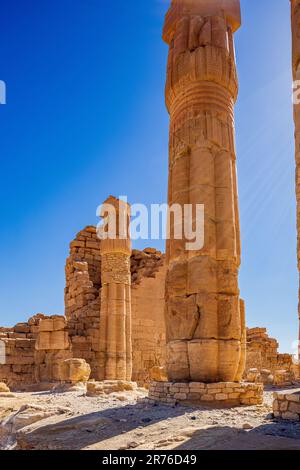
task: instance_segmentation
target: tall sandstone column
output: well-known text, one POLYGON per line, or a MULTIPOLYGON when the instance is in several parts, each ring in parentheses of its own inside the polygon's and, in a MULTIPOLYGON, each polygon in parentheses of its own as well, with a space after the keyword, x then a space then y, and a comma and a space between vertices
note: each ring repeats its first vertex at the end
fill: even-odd
MULTIPOLYGON (((294 84, 298 91, 300 87, 300 0, 291 0, 291 13, 292 35, 292 59, 293 81, 299 81, 299 83, 294 84)), ((296 170, 296 189, 297 211, 297 221, 298 243, 297 255, 299 272, 300 270, 300 102, 298 105, 294 100, 294 111, 295 133, 295 148, 296 170)), ((300 319, 300 302, 299 300, 298 314, 300 319)), ((299 357, 300 355, 300 341, 299 343, 299 357)), ((300 297, 300 289, 299 291, 299 299, 300 297)), ((299 98, 299 92, 298 94, 298 100, 299 98)))
POLYGON ((131 276, 130 267, 131 245, 129 233, 130 208, 128 204, 113 197, 109 197, 105 202, 103 215, 109 223, 105 227, 114 226, 112 219, 116 215, 115 232, 116 238, 101 239, 101 284, 100 339, 100 380, 131 380, 132 372, 131 306, 131 276))
POLYGON ((169 46, 166 91, 166 103, 170 116, 169 173, 169 186, 168 199, 169 205, 205 204, 205 245, 200 251, 187 251, 186 240, 176 240, 172 233, 167 245, 168 272, 166 282, 167 373, 170 381, 212 382, 239 381, 243 374, 245 362, 245 327, 244 304, 239 300, 238 272, 240 264, 240 235, 236 167, 234 107, 238 92, 233 33, 240 27, 240 0, 173 0, 165 20, 163 39, 169 46))

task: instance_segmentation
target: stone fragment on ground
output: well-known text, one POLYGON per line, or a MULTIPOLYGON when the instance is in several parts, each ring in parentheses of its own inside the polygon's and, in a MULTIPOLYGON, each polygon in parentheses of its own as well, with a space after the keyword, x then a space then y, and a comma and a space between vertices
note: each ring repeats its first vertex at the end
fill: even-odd
POLYGON ((89 381, 87 384, 87 396, 96 396, 107 395, 115 392, 119 392, 132 391, 137 390, 137 385, 135 382, 123 381, 119 380, 111 381, 104 380, 99 382, 95 381, 89 381))

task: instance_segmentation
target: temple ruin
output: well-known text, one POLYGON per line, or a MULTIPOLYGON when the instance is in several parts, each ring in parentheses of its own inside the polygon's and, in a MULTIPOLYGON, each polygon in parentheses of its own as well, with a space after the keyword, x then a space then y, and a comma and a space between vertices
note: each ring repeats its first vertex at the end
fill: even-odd
MULTIPOLYGON (((102 308, 101 301, 103 278, 103 271, 101 259, 101 242, 96 233, 96 227, 88 226, 77 234, 76 238, 70 243, 70 254, 66 261, 65 316, 47 316, 43 314, 37 314, 24 323, 20 323, 13 327, 0 328, 0 340, 5 346, 6 359, 5 364, 0 364, 0 380, 6 383, 13 389, 18 390, 25 389, 34 384, 56 382, 60 380, 57 364, 71 358, 81 358, 91 367, 90 377, 98 381, 109 377, 104 375, 103 358, 101 351, 101 335, 104 331, 100 321, 102 308)), ((150 382, 150 372, 153 367, 163 367, 165 363, 165 341, 164 304, 165 256, 153 248, 147 248, 143 251, 133 249, 127 265, 130 271, 129 279, 131 295, 132 321, 132 380, 143 386, 150 382)), ((124 375, 117 376, 123 379, 124 375)))
MULTIPOLYGON (((0 340, 5 344, 6 354, 6 363, 0 366, 0 382, 4 381, 14 390, 26 389, 33 385, 54 383, 60 381, 60 373, 59 364, 71 358, 83 359, 91 368, 90 379, 102 380, 103 370, 100 366, 100 341, 101 277, 101 242, 96 234, 96 227, 89 226, 79 232, 70 245, 70 254, 66 261, 65 316, 47 316, 43 314, 36 314, 26 322, 20 323, 13 327, 0 328, 0 340)), ((132 331, 132 380, 142 386, 148 386, 153 368, 164 368, 166 363, 166 338, 164 317, 166 266, 165 255, 153 248, 147 248, 143 251, 132 250, 130 261, 131 279, 132 331)), ((265 328, 247 329, 247 360, 244 379, 249 380, 248 372, 255 368, 256 372, 250 376, 250 381, 262 382, 265 376, 270 384, 270 375, 276 377, 280 371, 284 371, 283 379, 285 384, 292 368, 298 367, 293 364, 292 356, 277 354, 278 341, 267 337, 265 328)))
MULTIPOLYGON (((291 355, 278 353, 278 342, 268 336, 265 328, 246 329, 245 305, 240 296, 238 281, 241 251, 236 166, 234 107, 238 92, 238 85, 233 36, 241 25, 240 0, 173 0, 165 20, 163 38, 169 47, 166 89, 166 103, 170 116, 169 169, 168 205, 205 204, 204 247, 195 250, 187 249, 188 237, 174 237, 175 223, 171 218, 171 237, 167 242, 165 255, 152 247, 133 251, 128 229, 130 218, 130 205, 111 196, 104 203, 115 208, 117 215, 116 237, 100 239, 96 227, 89 226, 80 231, 70 245, 70 252, 65 264, 65 314, 48 316, 40 313, 13 327, 0 328, 0 340, 5 350, 5 362, 0 364, 0 380, 13 389, 50 388, 57 383, 71 385, 90 380, 87 391, 92 395, 119 380, 128 390, 135 383, 149 388, 149 400, 172 404, 184 402, 254 405, 262 402, 263 385, 290 384, 299 379, 299 370, 291 355), (126 236, 121 236, 121 218, 126 236)), ((299 34, 300 0, 292 0, 293 48, 293 79, 299 79, 300 38, 299 34)), ((300 116, 295 105, 297 184, 297 200, 300 201, 299 154, 300 116)), ((275 412, 296 411, 281 406, 276 398, 275 412)), ((102 217, 110 216, 104 211, 102 217)))

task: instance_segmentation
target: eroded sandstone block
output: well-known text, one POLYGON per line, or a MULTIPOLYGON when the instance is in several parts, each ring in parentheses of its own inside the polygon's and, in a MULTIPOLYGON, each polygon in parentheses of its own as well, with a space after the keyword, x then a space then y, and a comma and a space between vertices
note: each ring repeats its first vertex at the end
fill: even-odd
POLYGON ((149 395, 149 400, 153 403, 161 403, 173 406, 177 404, 199 405, 212 406, 238 406, 245 405, 245 406, 262 404, 263 400, 263 384, 240 383, 232 382, 210 383, 190 382, 186 383, 166 382, 154 382, 150 384, 149 395))
POLYGON ((69 345, 68 332, 66 331, 51 331, 53 332, 46 331, 42 331, 39 335, 36 344, 36 350, 61 350, 68 349, 69 345))
POLYGON ((89 365, 85 360, 81 359, 71 358, 59 363, 59 370, 58 372, 59 376, 59 380, 63 382, 72 382, 70 383, 86 382, 88 381, 91 373, 91 369, 89 365))
POLYGON ((152 381, 161 382, 165 382, 167 381, 167 377, 166 368, 164 367, 155 366, 150 369, 150 380, 152 381))
POLYGON ((259 374, 259 379, 265 384, 271 384, 282 385, 294 382, 299 376, 298 367, 294 362, 293 356, 289 354, 282 354, 278 352, 279 345, 277 340, 268 336, 266 328, 247 328, 247 352, 245 374, 245 378, 251 375, 251 369, 257 369, 259 374))
POLYGON ((95 381, 89 381, 87 384, 87 396, 98 396, 107 395, 113 393, 120 392, 133 391, 137 389, 137 383, 129 381, 115 380, 111 381, 107 380, 99 382, 95 381))
POLYGON ((72 355, 68 332, 66 328, 67 326, 65 317, 61 316, 50 316, 38 320, 38 331, 35 344, 34 365, 34 374, 36 382, 46 382, 61 381, 60 363, 65 360, 70 359, 72 355))
POLYGON ((10 391, 9 387, 5 384, 6 383, 0 382, 0 390, 1 394, 3 392, 7 393, 10 392, 10 391))
POLYGON ((280 393, 276 392, 274 393, 273 410, 274 416, 283 420, 300 422, 300 394, 299 390, 286 393, 280 393))

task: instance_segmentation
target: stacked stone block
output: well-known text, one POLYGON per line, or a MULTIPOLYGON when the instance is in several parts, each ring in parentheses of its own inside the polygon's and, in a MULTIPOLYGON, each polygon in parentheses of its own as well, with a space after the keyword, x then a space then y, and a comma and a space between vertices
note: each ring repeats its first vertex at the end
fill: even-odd
POLYGON ((247 356, 245 374, 244 373, 245 378, 250 380, 251 374, 254 378, 254 371, 256 371, 256 381, 260 381, 266 384, 274 384, 278 385, 290 383, 298 378, 298 368, 293 362, 293 356, 288 354, 279 354, 278 349, 279 345, 276 339, 268 337, 267 328, 252 328, 247 330, 247 356))
POLYGON ((197 382, 182 383, 160 382, 155 382, 150 384, 149 395, 149 401, 172 405, 177 403, 206 404, 211 404, 215 406, 216 404, 237 406, 240 405, 254 405, 261 404, 263 400, 263 385, 243 383, 237 383, 227 382, 209 384, 197 382))
POLYGON ((167 243, 166 314, 167 356, 167 372, 170 380, 210 382, 227 381, 239 381, 242 376, 244 361, 244 308, 239 299, 238 273, 240 264, 240 234, 236 166, 234 115, 234 105, 237 98, 238 86, 234 47, 234 34, 241 24, 239 0, 222 1, 173 0, 165 20, 163 38, 169 47, 166 88, 166 102, 170 117, 169 166, 169 184, 168 205, 179 204, 183 209, 186 204, 192 205, 195 223, 196 204, 204 204, 204 246, 193 250, 187 248, 188 238, 177 239, 174 229, 175 221, 170 221, 171 236, 167 243))
POLYGON ((88 305, 99 297, 99 290, 101 286, 101 268, 100 241, 96 233, 96 228, 93 226, 89 226, 77 234, 76 238, 70 244, 70 254, 67 260, 65 269, 66 277, 65 300, 65 314, 69 321, 78 317, 78 314, 84 306, 88 305))
POLYGON ((2 341, 4 345, 5 355, 5 363, 0 365, 0 380, 6 383, 11 389, 21 389, 26 386, 35 382, 35 345, 38 332, 38 324, 41 318, 45 318, 44 314, 38 314, 28 320, 28 322, 20 323, 11 328, 0 328, 0 341, 2 341))
POLYGON ((274 393, 273 412, 275 417, 281 419, 291 421, 300 421, 300 393, 298 390, 297 392, 281 393, 277 393, 279 392, 274 393))
POLYGON ((68 323, 68 329, 74 357, 83 358, 90 364, 92 371, 92 377, 98 379, 100 375, 99 364, 99 345, 100 305, 101 271, 101 266, 100 241, 96 233, 96 227, 89 226, 77 234, 76 238, 70 243, 70 255, 67 260, 66 265, 65 312, 68 323))
POLYGON ((60 382, 72 384, 82 383, 86 384, 90 376, 91 369, 88 363, 83 359, 74 358, 70 358, 59 362, 58 367, 58 375, 60 382))

